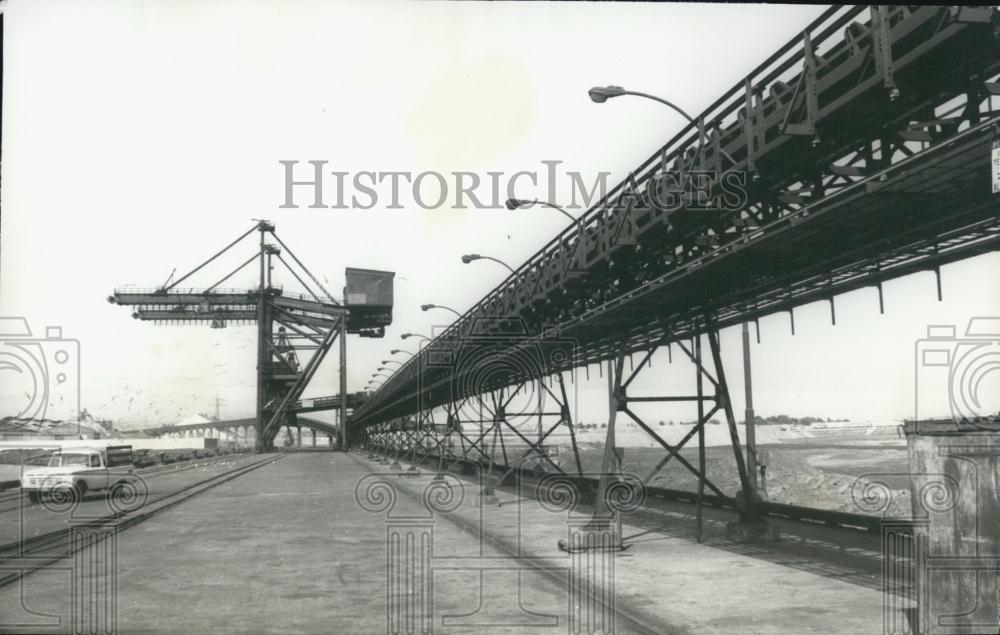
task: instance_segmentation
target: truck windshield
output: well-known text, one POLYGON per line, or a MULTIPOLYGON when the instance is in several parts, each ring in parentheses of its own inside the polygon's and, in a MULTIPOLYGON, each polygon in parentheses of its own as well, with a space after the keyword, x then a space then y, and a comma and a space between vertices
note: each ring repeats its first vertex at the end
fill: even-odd
POLYGON ((77 453, 75 454, 70 454, 57 454, 51 457, 48 464, 50 467, 65 466, 90 466, 90 455, 77 453))

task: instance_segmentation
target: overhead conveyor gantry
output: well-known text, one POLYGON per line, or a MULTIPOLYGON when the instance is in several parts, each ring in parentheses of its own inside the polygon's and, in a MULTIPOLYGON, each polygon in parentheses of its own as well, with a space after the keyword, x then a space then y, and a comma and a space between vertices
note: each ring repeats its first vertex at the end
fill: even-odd
MULTIPOLYGON (((510 359, 555 337, 574 342, 572 355, 545 359, 544 365, 526 366, 477 385, 483 395, 511 393, 521 386, 590 364, 609 363, 611 412, 629 413, 628 375, 622 368, 622 357, 647 354, 671 343, 684 343, 730 427, 738 465, 741 461, 733 411, 717 352, 718 329, 819 300, 828 300, 835 321, 835 296, 860 288, 874 288, 882 309, 884 281, 922 271, 940 275, 941 265, 998 249, 1000 245, 1000 205, 990 186, 991 148, 1000 137, 1000 14, 992 7, 834 6, 734 86, 633 171, 632 175, 539 251, 389 378, 351 418, 354 431, 366 430, 372 447, 413 450, 430 434, 433 451, 443 454, 459 425, 421 427, 408 434, 401 421, 424 421, 434 409, 452 412, 455 401, 480 398, 452 388, 472 384, 477 369, 433 363, 466 341, 504 333, 504 323, 523 324, 524 336, 509 336, 510 359), (695 348, 706 336, 712 356, 703 361, 695 348), (709 175, 708 187, 691 187, 698 175, 709 175)), ((754 499, 745 469, 739 469, 745 496, 754 499)), ((648 430, 673 459, 678 450, 648 430)), ((481 450, 476 443, 461 450, 464 457, 481 450)), ((491 415, 502 426, 502 408, 491 415)))

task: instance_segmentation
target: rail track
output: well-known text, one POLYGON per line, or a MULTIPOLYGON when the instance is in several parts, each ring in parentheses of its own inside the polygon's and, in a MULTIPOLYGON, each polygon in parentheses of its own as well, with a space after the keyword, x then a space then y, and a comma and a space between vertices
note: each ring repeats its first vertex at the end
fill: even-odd
POLYGON ((15 583, 31 573, 72 555, 87 545, 83 542, 73 540, 73 529, 96 527, 112 528, 110 533, 117 533, 142 522, 199 494, 281 459, 285 455, 277 454, 258 459, 194 483, 176 491, 146 502, 136 509, 114 512, 61 529, 0 545, 0 588, 15 583))

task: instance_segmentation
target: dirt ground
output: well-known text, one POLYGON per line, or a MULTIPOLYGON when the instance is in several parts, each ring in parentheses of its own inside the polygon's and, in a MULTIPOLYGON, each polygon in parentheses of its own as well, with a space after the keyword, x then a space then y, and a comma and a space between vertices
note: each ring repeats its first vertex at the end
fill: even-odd
MULTIPOLYGON (((910 514, 910 494, 908 456, 904 442, 891 438, 847 438, 813 439, 790 443, 758 445, 758 454, 766 464, 762 493, 770 501, 846 512, 892 516, 905 516, 910 514)), ((697 492, 698 477, 680 461, 672 459, 656 471, 658 465, 668 452, 658 447, 624 447, 623 468, 653 486, 697 492)), ((727 446, 706 447, 706 474, 708 479, 725 494, 732 496, 739 491, 739 479, 732 448, 727 446)), ((601 442, 580 442, 581 461, 584 472, 599 473, 603 454, 601 442)), ((569 443, 560 443, 558 463, 565 471, 575 471, 575 460, 569 443)), ((696 469, 698 464, 697 447, 683 449, 680 455, 696 469)), ((512 459, 518 453, 508 445, 512 459)))
MULTIPOLYGON (((762 446, 767 458, 763 492, 768 500, 796 505, 856 513, 884 513, 891 516, 908 515, 910 507, 907 452, 903 447, 870 448, 821 446, 785 445, 781 446, 762 446), (893 497, 889 507, 883 510, 879 497, 884 495, 893 497)), ((734 495, 739 489, 739 479, 733 452, 729 447, 706 448, 706 474, 708 479, 727 495, 734 495)), ((698 477, 679 461, 672 459, 647 482, 654 486, 691 491, 697 491, 698 477)), ((623 469, 646 480, 667 453, 663 449, 629 448, 624 451, 623 469)), ((602 452, 600 448, 591 447, 581 450, 581 461, 585 471, 599 471, 602 452)), ((697 450, 692 451, 685 449, 679 454, 697 469, 698 463, 697 450)), ((572 465, 573 458, 564 454, 560 464, 572 465)))

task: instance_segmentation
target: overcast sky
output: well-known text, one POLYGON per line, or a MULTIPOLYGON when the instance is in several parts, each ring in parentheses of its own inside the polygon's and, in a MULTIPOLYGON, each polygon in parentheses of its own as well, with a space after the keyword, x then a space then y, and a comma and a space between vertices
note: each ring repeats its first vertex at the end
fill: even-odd
MULTIPOLYGON (((603 170, 616 182, 684 124, 676 114, 650 101, 623 98, 598 106, 586 97, 590 86, 616 84, 666 97, 693 112, 704 108, 823 10, 819 6, 531 4, 229 1, 79 1, 9 0, 5 12, 0 315, 26 316, 38 337, 52 324, 80 343, 81 406, 123 424, 170 423, 197 412, 212 414, 219 396, 224 418, 252 416, 254 404, 254 327, 161 326, 132 320, 127 310, 104 301, 117 285, 153 287, 195 265, 252 225, 254 217, 272 220, 282 238, 331 290, 342 288, 345 266, 397 271, 395 320, 383 340, 350 338, 348 388, 359 390, 392 348, 415 346, 398 338, 404 331, 428 332, 450 320, 448 312, 421 313, 420 303, 438 303, 463 311, 502 280, 506 270, 492 262, 460 263, 462 253, 489 254, 516 266, 565 226, 566 218, 548 209, 516 212, 433 209, 386 210, 387 200, 369 210, 280 209, 284 193, 282 160, 324 160, 329 170, 422 172, 542 170, 547 159, 592 180, 603 170)), ((886 315, 880 315, 873 288, 838 299, 838 325, 832 327, 826 302, 796 312, 796 336, 791 337, 786 313, 761 320, 762 344, 753 346, 757 413, 878 419, 910 417, 914 408, 914 347, 929 322, 964 325, 972 315, 998 314, 1000 259, 994 254, 944 268, 944 302, 937 303, 931 273, 886 284, 886 315)), ((684 369, 657 357, 652 372, 636 383, 634 391, 661 394, 684 369)), ((597 422, 607 415, 599 380, 581 385, 578 419, 597 422)), ((743 386, 737 329, 722 334, 733 389, 743 386)), ((309 389, 310 395, 335 393, 336 365, 332 355, 309 389)), ((6 415, 26 390, 7 374, 0 377, 6 415)), ((545 178, 535 187, 525 181, 520 197, 545 196, 545 178)), ((248 289, 256 283, 249 272, 231 283, 248 289)))

